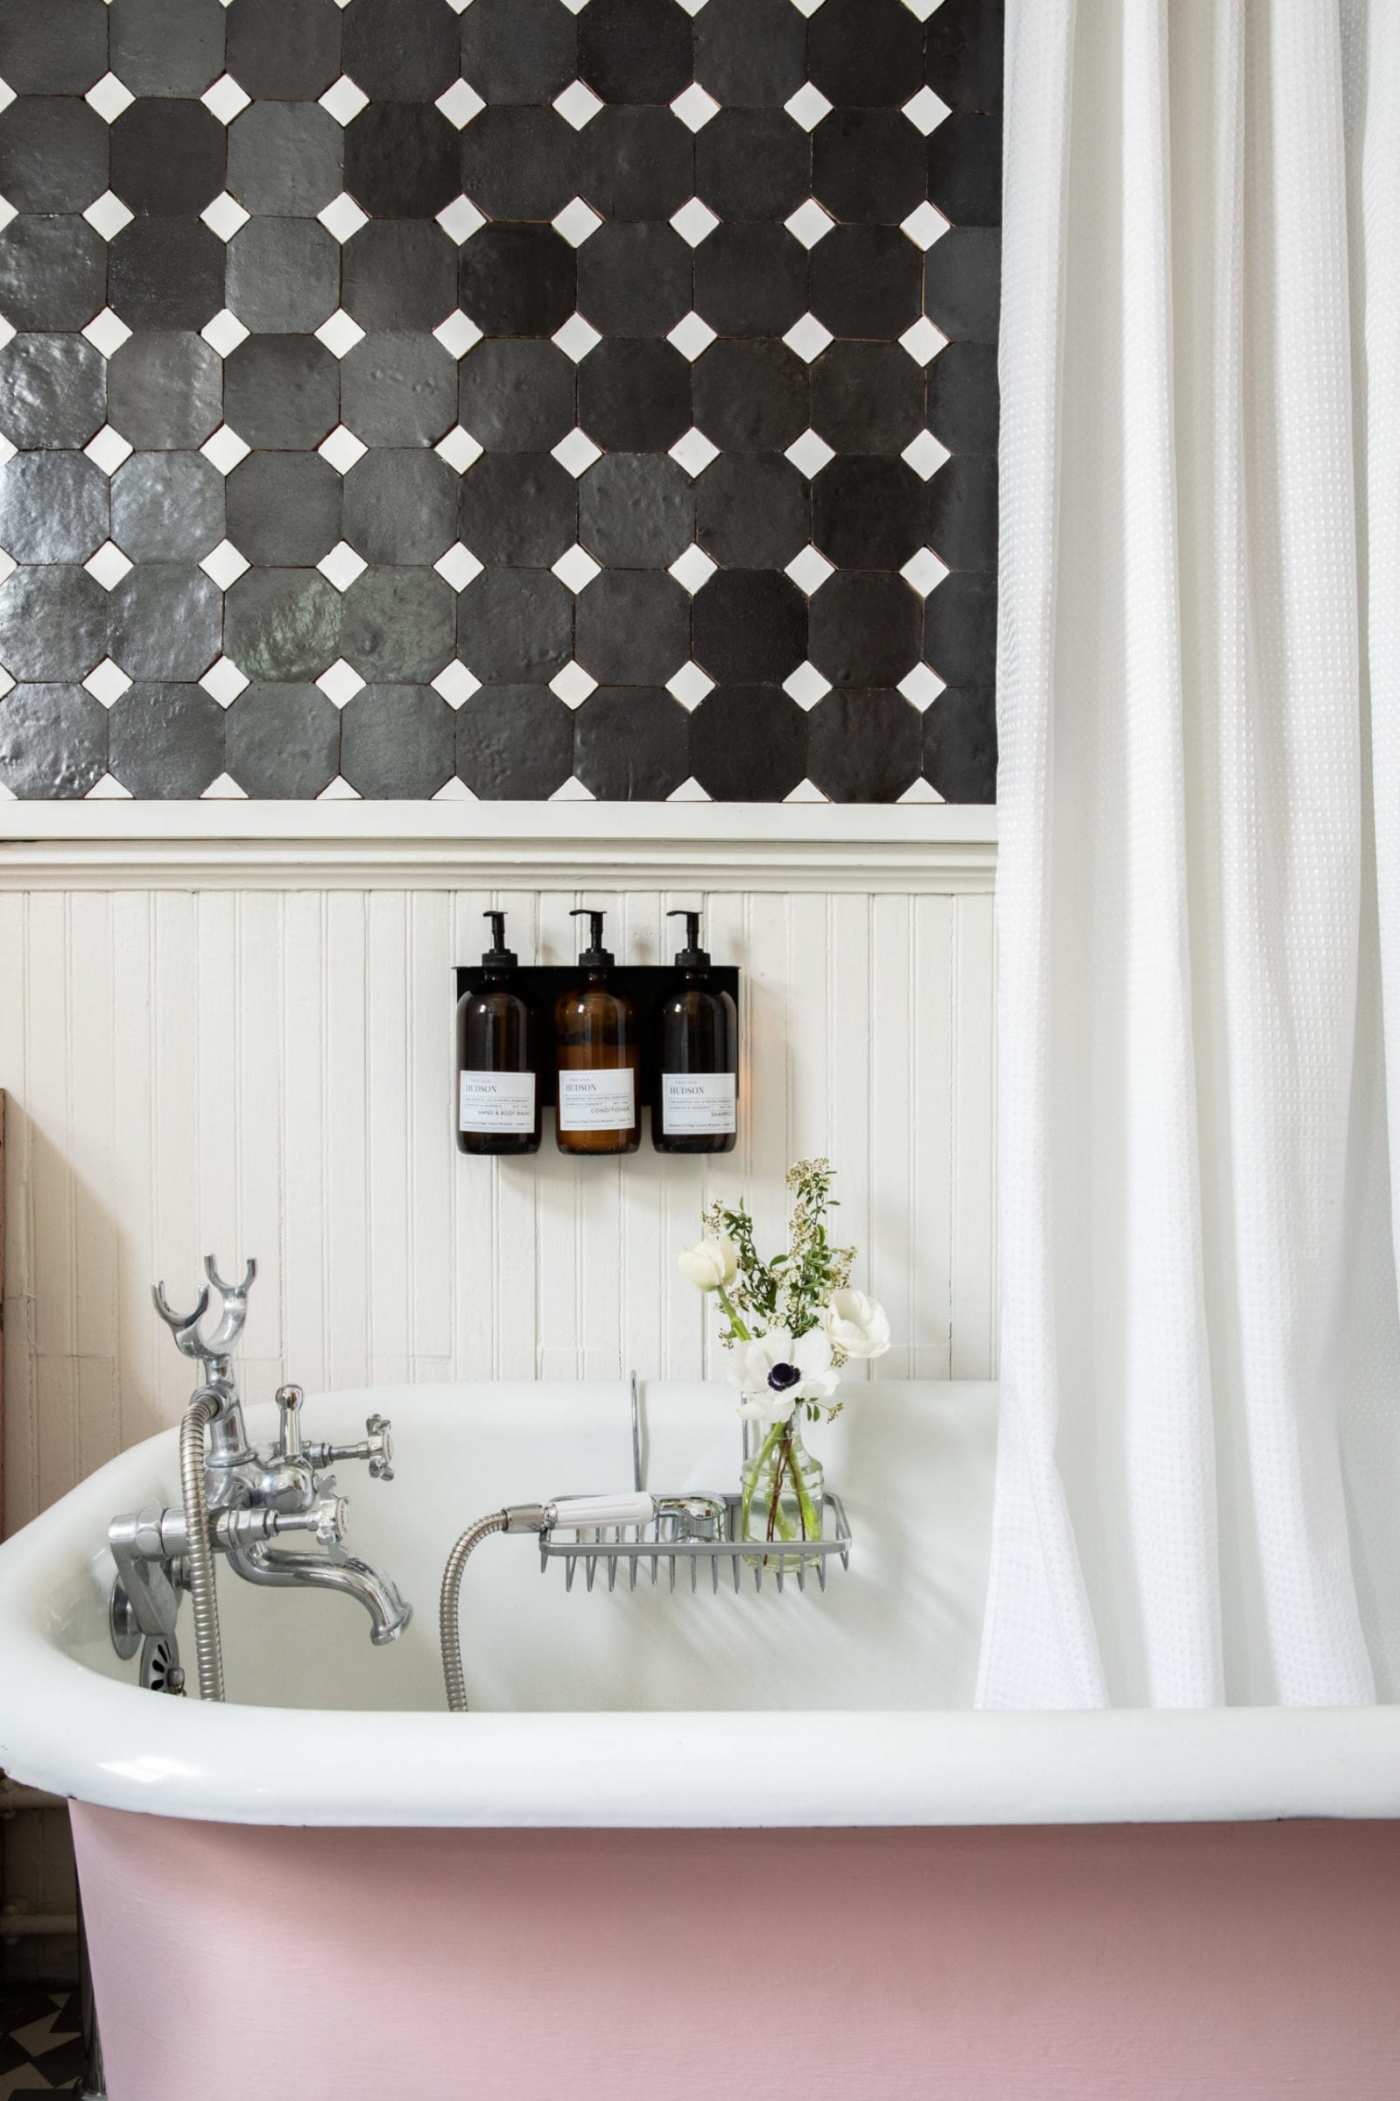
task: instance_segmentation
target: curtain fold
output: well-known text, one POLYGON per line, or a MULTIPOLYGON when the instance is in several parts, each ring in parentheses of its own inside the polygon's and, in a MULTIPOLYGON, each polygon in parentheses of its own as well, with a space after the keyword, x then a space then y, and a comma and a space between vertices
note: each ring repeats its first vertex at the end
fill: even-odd
POLYGON ((1384 988, 1400 998, 1400 7, 1331 0, 1011 0, 1007 20, 998 895, 1002 1253, 1002 1429, 979 1700, 994 1707, 1369 1701, 1398 1678, 1387 1595, 1400 1596, 1392 1511, 1400 1494, 1400 1358, 1389 1162, 1400 1116, 1400 1040, 1384 1058, 1384 988))

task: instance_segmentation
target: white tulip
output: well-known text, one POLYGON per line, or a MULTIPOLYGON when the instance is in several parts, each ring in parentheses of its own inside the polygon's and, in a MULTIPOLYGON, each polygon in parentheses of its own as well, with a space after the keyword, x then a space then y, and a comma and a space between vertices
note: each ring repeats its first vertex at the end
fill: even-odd
POLYGON ((891 1346, 889 1321, 884 1309, 876 1301, 859 1291, 844 1289, 835 1292, 823 1315, 823 1328, 833 1350, 838 1350, 851 1359, 870 1359, 883 1355, 891 1346))
POLYGON ((695 1246, 682 1252, 677 1261, 682 1275, 701 1290, 707 1292, 725 1287, 733 1281, 737 1273, 737 1254, 733 1241, 726 1237, 704 1237, 695 1246))

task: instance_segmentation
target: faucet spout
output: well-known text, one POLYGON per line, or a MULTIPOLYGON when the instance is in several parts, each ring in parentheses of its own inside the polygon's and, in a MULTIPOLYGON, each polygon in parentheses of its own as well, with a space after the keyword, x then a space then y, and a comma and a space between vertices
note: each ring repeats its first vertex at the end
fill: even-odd
POLYGON ((325 1553, 270 1548, 260 1544, 239 1546, 230 1544, 226 1551, 230 1566, 244 1579, 255 1584, 282 1587, 307 1586, 324 1588, 355 1598, 371 1616, 371 1641, 379 1647, 396 1641, 410 1623, 413 1607, 403 1599, 394 1583, 361 1560, 334 1547, 325 1553))

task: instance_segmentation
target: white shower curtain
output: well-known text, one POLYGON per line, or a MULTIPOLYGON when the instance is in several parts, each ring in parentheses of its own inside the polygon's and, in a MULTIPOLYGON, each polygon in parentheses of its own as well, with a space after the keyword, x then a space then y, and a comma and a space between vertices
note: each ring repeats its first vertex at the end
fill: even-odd
POLYGON ((1400 1141, 1400 0, 1009 0, 1007 26, 998 891, 1002 1265, 1001 1440, 980 1701, 1001 1707, 1365 1702, 1400 1688, 1400 1343, 1391 1203, 1400 1141))

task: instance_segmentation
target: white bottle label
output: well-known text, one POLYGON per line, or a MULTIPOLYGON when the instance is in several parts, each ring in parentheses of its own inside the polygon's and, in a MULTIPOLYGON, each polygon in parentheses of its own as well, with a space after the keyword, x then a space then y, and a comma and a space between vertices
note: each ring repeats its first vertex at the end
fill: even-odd
POLYGON ((536 1079, 534 1073, 519 1073, 463 1070, 459 1076, 459 1127, 462 1132, 475 1134, 532 1133, 534 1128, 536 1079))
POLYGON ((558 1128, 563 1131, 629 1130, 636 1120, 635 1073, 633 1067, 605 1070, 560 1070, 558 1076, 558 1128))
POLYGON ((724 1073, 667 1074, 662 1075, 662 1114, 664 1135, 710 1135, 735 1133, 736 1128, 736 1075, 724 1073))

